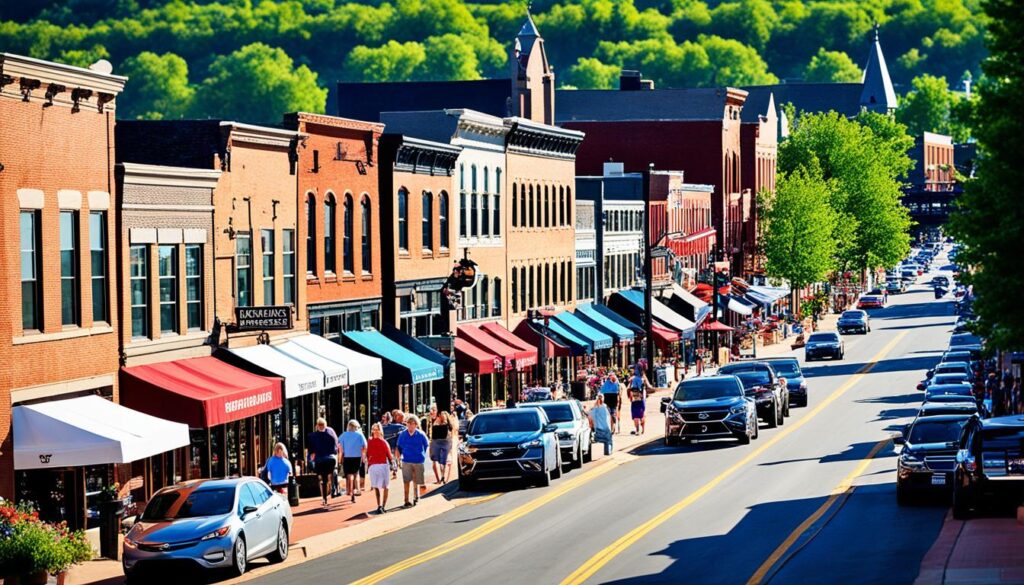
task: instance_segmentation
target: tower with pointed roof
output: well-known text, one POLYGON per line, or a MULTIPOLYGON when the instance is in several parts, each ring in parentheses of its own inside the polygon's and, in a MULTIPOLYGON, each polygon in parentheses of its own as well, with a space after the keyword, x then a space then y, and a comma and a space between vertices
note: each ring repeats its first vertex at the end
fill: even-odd
POLYGON ((867 110, 882 113, 891 113, 897 108, 897 100, 879 41, 879 28, 877 23, 874 28, 874 36, 862 80, 863 87, 860 99, 860 105, 867 110))
POLYGON ((544 46, 544 42, 528 10, 526 19, 514 42, 510 59, 512 88, 510 113, 539 123, 554 124, 554 101, 555 91, 554 74, 548 62, 544 46))

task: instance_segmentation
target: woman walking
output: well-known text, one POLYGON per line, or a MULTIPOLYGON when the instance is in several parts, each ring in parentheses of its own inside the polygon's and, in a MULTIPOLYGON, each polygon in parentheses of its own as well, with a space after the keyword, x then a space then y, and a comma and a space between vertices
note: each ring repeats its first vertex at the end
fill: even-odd
POLYGON ((430 443, 430 455, 435 476, 435 484, 445 484, 450 470, 450 455, 452 448, 452 438, 454 426, 450 416, 446 411, 438 412, 436 405, 431 405, 429 417, 430 443))
POLYGON ((613 433, 612 429, 613 425, 612 418, 609 408, 604 404, 604 395, 600 393, 596 397, 595 402, 588 415, 590 427, 594 430, 596 442, 604 444, 605 456, 611 455, 613 451, 613 433))
POLYGON ((383 426, 379 423, 375 423, 371 428, 371 438, 368 443, 367 450, 368 473, 370 481, 370 485, 374 492, 377 504, 377 514, 386 513, 386 507, 389 491, 390 471, 394 465, 394 458, 391 448, 383 437, 383 426))
POLYGON ((362 434, 359 422, 353 419, 349 421, 346 432, 339 438, 342 454, 342 467, 345 478, 347 493, 351 495, 351 502, 355 503, 358 492, 357 488, 356 477, 359 473, 361 464, 366 455, 367 445, 366 437, 362 434))
POLYGON ((275 444, 273 454, 265 463, 263 473, 272 490, 286 496, 289 479, 293 474, 293 470, 292 465, 288 458, 288 454, 284 443, 279 442, 275 444))

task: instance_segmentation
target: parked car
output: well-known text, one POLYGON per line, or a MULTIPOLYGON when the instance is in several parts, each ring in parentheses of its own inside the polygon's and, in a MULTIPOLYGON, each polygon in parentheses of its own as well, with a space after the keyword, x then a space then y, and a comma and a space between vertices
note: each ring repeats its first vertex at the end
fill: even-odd
POLYGON ((933 278, 932 280, 932 284, 934 287, 949 288, 950 284, 948 277, 940 275, 933 278))
POLYGON ((974 415, 944 415, 916 419, 909 425, 905 436, 898 436, 893 441, 902 446, 897 462, 897 472, 896 491, 898 504, 903 505, 909 503, 912 493, 929 490, 939 489, 946 490, 952 485, 952 477, 960 437, 965 426, 972 419, 974 415))
POLYGON ((954 401, 974 401, 975 397, 971 386, 966 384, 937 384, 927 389, 925 395, 924 402, 933 402, 940 401, 942 396, 955 396, 964 397, 961 399, 951 399, 954 401))
POLYGON ((780 378, 771 365, 765 362, 757 361, 753 362, 736 362, 720 367, 718 373, 722 375, 733 375, 739 378, 747 395, 755 399, 758 416, 768 424, 769 428, 773 428, 784 423, 789 414, 789 395, 785 380, 780 378))
POLYGON ((731 374, 686 379, 677 386, 673 396, 661 399, 665 409, 665 445, 675 445, 681 442, 688 443, 696 439, 706 439, 732 437, 745 444, 758 437, 757 410, 754 398, 748 395, 739 379, 731 374))
POLYGON ((850 310, 842 312, 837 322, 837 329, 842 334, 855 332, 865 334, 870 331, 870 326, 869 317, 866 311, 862 310, 850 310))
POLYGON ((963 362, 970 364, 972 371, 975 369, 975 365, 977 361, 969 351, 957 350, 948 350, 940 357, 940 363, 963 362))
POLYGON ((909 282, 913 283, 917 278, 919 274, 917 268, 907 267, 906 266, 901 269, 901 280, 905 282, 909 282))
POLYGON ((976 401, 956 402, 927 402, 922 405, 917 415, 917 418, 924 418, 932 416, 949 415, 973 415, 979 413, 976 401))
POLYGON ((965 429, 959 444, 953 481, 952 515, 958 519, 965 519, 982 504, 994 502, 1003 496, 1019 497, 1024 485, 1024 417, 1013 415, 987 419, 972 419, 965 429))
POLYGON ((516 404, 517 408, 538 408, 544 411, 549 421, 557 427, 556 435, 561 452, 563 462, 567 462, 571 468, 577 469, 582 467, 583 463, 591 461, 592 455, 592 434, 588 419, 579 402, 575 400, 563 400, 559 401, 529 402, 516 404))
POLYGON ((918 384, 917 390, 927 390, 936 385, 964 385, 971 386, 971 377, 963 373, 958 372, 956 373, 945 373, 935 374, 931 379, 927 379, 918 384))
POLYGON ((203 569, 226 569, 236 576, 245 573, 249 561, 266 556, 273 562, 282 562, 287 558, 292 516, 288 502, 280 495, 273 492, 258 478, 244 477, 229 479, 206 479, 189 481, 164 488, 154 494, 123 541, 123 567, 127 581, 135 581, 149 567, 156 569, 175 563, 194 566, 203 569))
POLYGON ((770 364, 778 375, 786 380, 790 400, 792 406, 801 406, 806 407, 808 404, 808 392, 806 379, 800 367, 799 361, 794 357, 777 357, 760 360, 770 364))
POLYGON ((556 434, 558 427, 550 422, 544 410, 535 408, 499 409, 478 413, 470 423, 465 439, 458 446, 458 472, 461 489, 473 491, 481 479, 524 479, 545 486, 562 475, 561 452, 556 434))
POLYGON ((969 379, 973 379, 975 375, 974 369, 968 361, 946 361, 940 363, 928 371, 926 377, 930 379, 937 375, 952 374, 964 374, 969 379))
POLYGON ((894 280, 888 280, 884 286, 884 288, 888 294, 900 294, 906 291, 906 285, 899 278, 894 280))
POLYGON ((882 308, 884 307, 884 301, 882 296, 870 295, 864 295, 858 300, 857 309, 882 308))
POLYGON ((807 340, 805 347, 805 358, 808 362, 827 357, 839 360, 844 358, 844 343, 838 333, 830 331, 812 333, 807 340))

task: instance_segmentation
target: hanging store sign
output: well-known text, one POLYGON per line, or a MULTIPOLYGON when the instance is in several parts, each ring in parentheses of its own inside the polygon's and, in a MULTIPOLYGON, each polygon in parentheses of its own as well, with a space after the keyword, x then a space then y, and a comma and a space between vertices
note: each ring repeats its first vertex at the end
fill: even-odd
POLYGON ((291 306, 279 306, 241 307, 235 307, 235 330, 243 331, 289 330, 293 328, 292 311, 291 306))

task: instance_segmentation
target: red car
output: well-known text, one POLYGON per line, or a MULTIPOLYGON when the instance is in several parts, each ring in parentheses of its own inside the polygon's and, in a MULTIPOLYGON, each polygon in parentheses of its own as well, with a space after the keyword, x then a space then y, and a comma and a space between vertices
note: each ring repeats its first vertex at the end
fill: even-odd
POLYGON ((857 303, 857 308, 860 309, 883 308, 884 303, 881 297, 877 296, 862 296, 857 303))

